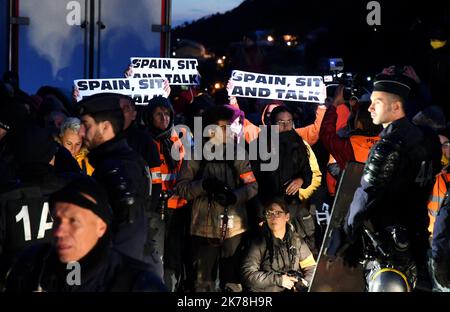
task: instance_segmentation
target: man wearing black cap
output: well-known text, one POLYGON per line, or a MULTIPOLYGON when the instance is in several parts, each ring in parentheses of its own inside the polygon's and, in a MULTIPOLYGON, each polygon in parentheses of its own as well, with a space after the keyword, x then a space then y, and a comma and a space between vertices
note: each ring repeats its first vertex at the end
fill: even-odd
MULTIPOLYGON (((356 191, 344 224, 344 229, 349 240, 353 245, 347 251, 344 258, 354 264, 358 259, 356 246, 365 230, 375 233, 385 248, 386 255, 374 258, 364 263, 366 272, 367 286, 370 291, 390 289, 388 284, 375 287, 371 284, 376 277, 382 278, 379 270, 389 265, 398 271, 398 280, 405 281, 404 289, 414 289, 417 269, 425 264, 428 241, 428 224, 427 201, 433 186, 435 174, 439 171, 440 157, 440 146, 438 137, 430 130, 418 128, 406 119, 404 105, 411 88, 403 81, 393 76, 379 76, 374 85, 369 110, 374 124, 383 126, 384 130, 380 134, 381 140, 372 147, 361 178, 361 185, 356 191)), ((381 250, 376 249, 375 254, 381 250)))
POLYGON ((92 178, 85 176, 80 176, 65 187, 50 197, 50 205, 54 221, 53 230, 54 244, 43 244, 32 247, 24 252, 12 269, 7 279, 6 291, 60 291, 65 292, 108 291, 165 291, 162 280, 147 270, 147 264, 130 258, 111 248, 111 243, 109 230, 113 217, 105 190, 92 178))
POLYGON ((37 242, 49 241, 51 236, 52 220, 50 216, 48 198, 50 194, 63 187, 70 181, 71 177, 66 174, 56 174, 53 164, 58 146, 48 130, 37 127, 31 127, 24 133, 15 137, 14 159, 17 166, 15 173, 15 185, 11 187, 0 195, 0 283, 18 253, 25 248, 37 242))
POLYGON ((116 248, 123 253, 133 258, 147 262, 162 274, 162 265, 157 255, 152 254, 148 242, 148 222, 146 213, 150 204, 150 182, 148 168, 141 156, 129 147, 122 133, 124 122, 124 117, 120 105, 121 96, 114 94, 97 94, 80 101, 80 114, 85 130, 83 140, 90 152, 87 157, 95 170, 92 176, 106 188, 114 214, 112 225, 113 241, 116 248))

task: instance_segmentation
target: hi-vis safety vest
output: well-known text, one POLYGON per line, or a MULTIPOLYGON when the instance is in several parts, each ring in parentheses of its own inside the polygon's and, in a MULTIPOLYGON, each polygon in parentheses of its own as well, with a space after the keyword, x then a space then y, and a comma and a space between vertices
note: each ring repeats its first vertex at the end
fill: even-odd
POLYGON ((445 197, 450 179, 450 173, 441 173, 436 176, 436 180, 433 189, 432 193, 430 196, 427 207, 428 207, 429 223, 428 231, 433 235, 435 219, 440 208, 445 198, 445 197))
MULTIPOLYGON (((355 161, 362 163, 364 163, 367 161, 370 150, 374 144, 380 140, 379 136, 370 137, 359 135, 352 135, 349 139, 353 150, 355 161)), ((337 182, 335 178, 327 171, 326 179, 328 188, 330 195, 334 196, 336 192, 336 184, 337 182)), ((333 164, 337 162, 330 154, 329 164, 333 164)))
MULTIPOLYGON (((182 160, 184 159, 185 151, 181 141, 177 134, 174 131, 170 139, 173 143, 173 148, 178 148, 180 155, 180 159, 174 169, 170 170, 165 160, 164 155, 161 149, 161 143, 155 140, 154 141, 157 146, 160 157, 161 164, 159 168, 151 168, 152 182, 153 184, 160 183, 162 184, 162 192, 174 192, 176 183, 176 180, 182 164, 182 160)), ((168 199, 167 208, 175 209, 180 208, 186 205, 187 201, 175 194, 168 199)), ((184 132, 183 135, 187 135, 184 132)))

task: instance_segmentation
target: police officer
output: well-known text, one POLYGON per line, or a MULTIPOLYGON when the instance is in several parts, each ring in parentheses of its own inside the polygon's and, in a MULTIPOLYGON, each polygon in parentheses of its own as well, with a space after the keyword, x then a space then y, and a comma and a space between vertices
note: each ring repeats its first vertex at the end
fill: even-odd
POLYGON ((146 261, 162 275, 162 265, 158 257, 153 252, 148 244, 148 221, 146 215, 150 201, 150 189, 148 168, 143 159, 129 147, 122 133, 124 122, 124 117, 120 105, 121 96, 114 94, 97 94, 82 100, 80 104, 80 114, 85 130, 83 141, 90 151, 88 158, 95 170, 92 176, 106 188, 113 211, 114 217, 111 228, 115 247, 123 253, 133 258, 146 261))
POLYGON ((50 196, 50 206, 54 220, 53 233, 55 240, 53 244, 39 244, 28 249, 22 254, 7 279, 6 291, 32 291, 75 292, 100 291, 104 292, 119 291, 165 291, 162 280, 148 270, 148 266, 144 263, 126 256, 111 248, 109 231, 113 217, 106 192, 95 180, 87 176, 80 176, 59 191, 50 196))
MULTIPOLYGON (((429 130, 417 128, 405 118, 405 102, 411 88, 399 77, 383 75, 378 77, 374 84, 369 110, 374 124, 383 126, 384 130, 380 134, 381 140, 372 147, 363 172, 360 186, 356 191, 344 224, 344 229, 350 241, 355 243, 366 233, 367 242, 371 242, 378 257, 374 257, 375 261, 365 261, 366 279, 374 284, 367 283, 370 291, 395 290, 410 290, 414 287, 416 278, 416 268, 425 264, 428 241, 428 231, 427 200, 433 186, 435 174, 440 170, 440 146, 438 136, 429 130), (388 264, 395 269, 384 271, 394 284, 405 283, 400 287, 390 288, 383 283, 384 279, 380 270, 388 264)), ((358 260, 355 244, 346 253, 346 259, 351 262, 358 260)), ((368 255, 366 250, 366 260, 368 255)))
POLYGON ((38 127, 30 127, 26 132, 18 136, 14 150, 14 156, 19 168, 16 172, 16 185, 7 190, 0 195, 0 284, 19 251, 37 242, 44 242, 49 240, 51 236, 52 221, 49 210, 48 196, 62 187, 70 181, 70 176, 63 174, 56 174, 54 166, 55 155, 58 148, 64 148, 56 144, 48 130, 38 127))

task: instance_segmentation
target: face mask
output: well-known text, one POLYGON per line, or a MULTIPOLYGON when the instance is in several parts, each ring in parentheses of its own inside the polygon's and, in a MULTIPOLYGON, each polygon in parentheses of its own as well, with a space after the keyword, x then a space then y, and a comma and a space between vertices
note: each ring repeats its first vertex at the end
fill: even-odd
POLYGON ((430 40, 430 44, 432 47, 432 48, 436 50, 437 49, 441 48, 446 45, 447 41, 435 40, 430 40))

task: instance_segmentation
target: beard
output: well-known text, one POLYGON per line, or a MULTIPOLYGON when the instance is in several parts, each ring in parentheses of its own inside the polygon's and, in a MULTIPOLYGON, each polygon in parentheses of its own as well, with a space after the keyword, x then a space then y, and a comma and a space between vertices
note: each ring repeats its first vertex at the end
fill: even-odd
POLYGON ((87 150, 91 150, 102 144, 104 142, 103 137, 97 129, 92 139, 86 139, 86 136, 84 139, 84 145, 89 149, 87 150))

